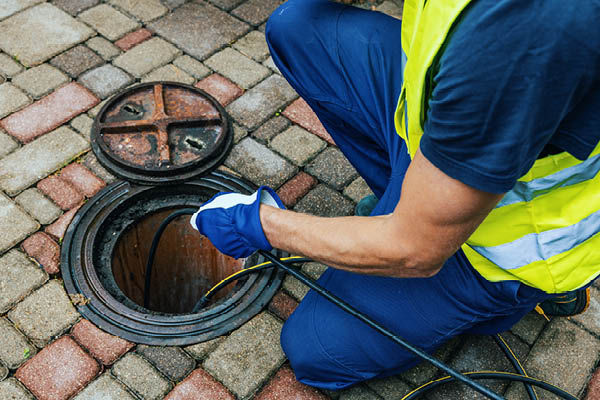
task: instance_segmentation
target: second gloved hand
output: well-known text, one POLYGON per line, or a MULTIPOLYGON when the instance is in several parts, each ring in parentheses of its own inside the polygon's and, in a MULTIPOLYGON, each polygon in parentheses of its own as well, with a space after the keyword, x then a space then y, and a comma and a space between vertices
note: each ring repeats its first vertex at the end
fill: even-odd
POLYGON ((260 221, 259 210, 260 204, 265 204, 285 210, 285 207, 275 192, 270 187, 262 186, 253 195, 245 195, 237 193, 219 193, 203 205, 191 218, 191 225, 201 233, 206 236, 219 251, 235 258, 242 258, 247 257, 259 249, 270 251, 272 247, 266 238, 260 221))

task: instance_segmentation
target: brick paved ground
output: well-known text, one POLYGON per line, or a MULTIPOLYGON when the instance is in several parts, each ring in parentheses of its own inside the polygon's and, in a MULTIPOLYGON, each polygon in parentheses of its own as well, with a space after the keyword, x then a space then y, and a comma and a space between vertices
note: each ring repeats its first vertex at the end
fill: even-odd
MULTIPOLYGON (((414 387, 440 375, 433 367, 424 364, 398 376, 369 382, 339 393, 317 391, 297 382, 278 343, 282 324, 305 294, 307 289, 289 276, 266 310, 228 336, 183 348, 142 346, 108 334, 81 317, 65 292, 60 274, 60 247, 64 233, 81 204, 116 179, 99 164, 90 150, 89 133, 102 101, 133 83, 155 80, 171 80, 197 85, 221 101, 233 119, 236 145, 224 165, 255 183, 274 186, 287 206, 299 211, 328 216, 352 214, 355 203, 370 191, 344 158, 305 102, 282 80, 270 58, 263 34, 266 18, 282 0, 2 0, 0 10, 0 399, 343 399, 399 399, 414 387)), ((578 318, 547 321, 532 312, 504 335, 531 374, 559 385, 584 399, 600 399, 600 370, 596 370, 600 347, 600 290, 593 288, 591 310, 578 318)), ((460 369, 511 369, 489 337, 462 336, 438 351, 438 356, 460 369)), ((451 386, 430 394, 429 399, 471 399, 479 397, 461 387, 451 386)), ((398 16, 400 1, 378 1, 362 5, 398 16)), ((497 384, 493 385, 510 399, 524 398, 521 386, 497 384)), ((317 277, 325 267, 314 262, 303 266, 306 273, 317 277)))

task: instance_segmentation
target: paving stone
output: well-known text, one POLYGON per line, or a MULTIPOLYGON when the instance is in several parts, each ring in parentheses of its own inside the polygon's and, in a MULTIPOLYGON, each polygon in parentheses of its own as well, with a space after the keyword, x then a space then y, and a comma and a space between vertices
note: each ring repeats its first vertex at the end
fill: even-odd
POLYGON ((233 400, 235 399, 227 389, 227 388, 217 381, 202 369, 197 369, 190 374, 190 376, 176 386, 165 398, 167 400, 183 400, 206 399, 233 400))
POLYGON ((40 3, 45 0, 3 0, 0 4, 0 19, 3 19, 33 5, 40 3))
POLYGON ((248 31, 249 26, 213 6, 201 1, 186 4, 158 20, 149 24, 149 28, 176 45, 190 55, 198 59, 202 60, 216 51, 223 46, 234 41, 248 31))
POLYGON ((93 125, 93 121, 90 117, 85 114, 81 114, 70 121, 70 126, 80 133, 89 143, 90 140, 91 132, 93 125))
POLYGON ((269 50, 264 33, 255 30, 250 32, 245 36, 240 39, 233 44, 233 47, 242 54, 253 59, 258 62, 264 61, 269 55, 269 50))
POLYGON ((354 202, 358 203, 360 200, 369 195, 372 195, 373 193, 365 181, 362 177, 358 177, 344 189, 343 194, 352 199, 354 202))
POLYGON ((75 187, 80 192, 90 199, 92 197, 106 185, 103 181, 92 173, 89 169, 78 163, 73 163, 61 170, 60 177, 62 180, 66 181, 75 187))
POLYGON ((291 125, 288 119, 281 116, 275 116, 262 125, 251 134, 261 142, 268 142, 274 137, 281 132, 287 129, 291 125))
POLYGON ((341 190, 354 179, 358 175, 355 169, 345 157, 340 150, 334 147, 330 147, 318 155, 306 168, 307 172, 315 176, 320 180, 330 185, 336 189, 341 190))
POLYGON ((541 332, 547 324, 547 320, 541 315, 534 311, 532 311, 524 316, 521 320, 511 328, 511 332, 517 336, 522 340, 529 345, 533 345, 535 341, 538 337, 541 332))
POLYGON ((109 172, 100 164, 95 156, 92 152, 90 152, 84 156, 83 161, 83 165, 90 169, 93 173, 105 182, 109 184, 117 180, 117 178, 109 172))
POLYGON ((24 93, 18 88, 12 84, 8 82, 0 84, 0 119, 18 110, 31 102, 28 96, 24 93))
POLYGON ((255 85, 266 77, 271 73, 269 69, 256 62, 230 47, 228 47, 223 50, 213 55, 204 62, 207 66, 231 80, 242 88, 247 89, 255 85))
POLYGON ((282 323, 268 313, 263 312, 234 332, 213 351, 204 362, 203 367, 218 380, 222 382, 238 397, 245 398, 255 391, 260 383, 266 380, 273 370, 283 363, 285 357, 279 343, 279 339, 282 323))
POLYGON ((6 132, 16 138, 23 143, 27 143, 40 136, 52 130, 83 112, 98 104, 99 100, 90 92, 79 84, 73 82, 58 89, 51 94, 39 100, 22 110, 0 121, 0 126, 6 130, 6 132))
MULTIPOLYGON (((402 15, 402 7, 392 1, 388 0, 387 0, 383 2, 383 3, 376 7, 376 10, 383 13, 387 14, 396 18, 401 19, 402 15)), ((399 3, 402 4, 404 3, 399 3)))
POLYGON ((60 243, 62 243, 62 240, 67 229, 79 208, 82 206, 80 205, 73 208, 64 214, 60 217, 52 224, 46 227, 44 231, 60 243))
POLYGON ((62 209, 66 211, 74 207, 83 202, 84 197, 80 192, 76 190, 74 186, 57 176, 53 175, 40 181, 37 185, 37 188, 47 196, 62 209))
POLYGON ((126 35, 114 43, 117 47, 124 51, 129 50, 135 46, 147 40, 152 36, 152 32, 151 32, 145 28, 143 28, 136 31, 130 33, 126 35))
POLYGON ((22 301, 7 314, 9 318, 31 341, 35 346, 42 347, 49 342, 51 338, 60 334, 68 329, 79 317, 79 315, 71 303, 61 283, 56 280, 50 280, 49 282, 27 297, 22 301))
POLYGON ((164 81, 169 81, 180 82, 186 84, 192 84, 196 81, 194 78, 171 63, 155 70, 151 72, 147 75, 142 78, 141 82, 164 81))
POLYGON ((600 290, 593 287, 590 290, 590 304, 588 309, 582 314, 572 317, 572 321, 573 320, 583 325, 587 329, 596 335, 600 335, 600 290))
POLYGON ((177 347, 163 347, 155 346, 139 345, 136 351, 148 360, 164 375, 173 381, 180 381, 194 369, 195 363, 193 359, 187 355, 184 351, 177 347))
POLYGON ((118 7, 130 14, 145 22, 153 20, 160 17, 169 11, 168 7, 163 6, 159 0, 146 0, 142 2, 138 0, 109 0, 109 3, 118 7))
POLYGON ((128 33, 136 29, 140 26, 137 22, 123 14, 107 4, 101 4, 85 11, 79 15, 79 18, 91 26, 108 39, 112 41, 116 40, 128 33))
POLYGON ((6 313, 11 307, 19 302, 29 294, 33 290, 41 286, 48 278, 47 274, 30 261, 24 254, 16 250, 12 250, 0 257, 0 314, 6 313))
POLYGON ((263 184, 276 188, 295 174, 297 169, 290 163, 279 156, 265 146, 250 138, 245 138, 233 148, 229 156, 225 161, 225 165, 235 170, 257 185, 263 184))
POLYGON ((189 0, 162 0, 162 3, 170 9, 174 9, 186 3, 189 0))
POLYGON ((4 75, 6 77, 12 77, 19 73, 23 70, 23 67, 11 57, 3 53, 0 53, 0 75, 4 75))
POLYGON ((323 184, 319 184, 298 202, 298 203, 294 208, 295 211, 326 217, 353 215, 354 211, 354 207, 353 203, 345 198, 337 192, 323 184))
POLYGON ((37 352, 36 347, 31 344, 22 333, 17 330, 6 318, 0 318, 0 362, 5 364, 9 369, 16 369, 37 352))
POLYGON ((29 93, 29 94, 35 98, 39 98, 47 94, 70 79, 61 72, 47 63, 42 65, 29 69, 13 78, 12 83, 29 93))
POLYGON ((89 110, 87 114, 92 118, 96 118, 99 113, 103 107, 108 101, 110 99, 104 99, 98 104, 94 107, 89 110))
POLYGON ((94 34, 93 30, 75 19, 60 9, 48 3, 44 3, 28 9, 5 20, 0 23, 0 48, 7 53, 16 58, 26 66, 33 66, 41 63, 76 44, 84 41, 94 34))
POLYGON ((284 184, 277 192, 284 204, 289 208, 295 206, 297 202, 313 188, 317 184, 317 180, 315 178, 304 172, 300 172, 293 178, 284 184))
POLYGON ((321 123, 316 115, 303 98, 299 98, 287 107, 283 113, 283 115, 290 119, 293 122, 301 126, 305 129, 317 135, 331 144, 335 144, 333 140, 321 123))
POLYGON ((220 75, 215 73, 198 82, 195 86, 200 89, 205 91, 215 98, 222 106, 226 106, 243 94, 243 90, 242 89, 226 78, 220 75))
POLYGON ((182 70, 186 72, 192 76, 197 79, 201 79, 209 75, 210 71, 205 65, 191 57, 187 55, 182 55, 173 61, 173 64, 182 70))
POLYGON ((287 365, 282 367, 254 399, 259 400, 284 399, 320 400, 326 400, 329 398, 314 388, 303 384, 297 381, 292 370, 287 365))
POLYGON ((7 378, 9 371, 7 367, 0 361, 0 382, 7 378))
POLYGON ((47 198, 36 188, 32 188, 26 190, 17 196, 15 200, 22 208, 39 222, 44 225, 50 224, 58 218, 62 213, 59 207, 58 207, 51 201, 47 198))
MULTIPOLYGON (((428 362, 423 362, 397 376, 408 383, 414 388, 418 387, 435 378, 441 372, 435 367, 428 362)), ((448 362, 449 359, 465 341, 462 337, 455 337, 440 347, 434 354, 436 358, 444 362, 448 362)))
POLYGON ((114 60, 114 64, 128 72, 136 77, 140 77, 157 68, 170 62, 179 54, 179 50, 165 41, 157 37, 144 42, 118 57, 114 60))
POLYGON ((1 131, 0 132, 0 158, 1 158, 7 155, 16 149, 18 146, 17 142, 16 142, 9 136, 5 133, 1 131))
POLYGON ((339 400, 380 400, 378 395, 371 391, 367 386, 361 385, 357 385, 345 390, 341 391, 340 395, 339 400))
POLYGON ((234 144, 236 144, 248 135, 248 131, 244 128, 240 126, 237 124, 233 123, 232 125, 234 136, 233 140, 234 144))
POLYGON ((79 0, 75 1, 71 0, 54 0, 53 3, 71 15, 75 16, 83 11, 96 5, 101 1, 99 0, 79 0))
POLYGON ((307 262, 309 263, 305 263, 302 267, 302 272, 303 272, 310 277, 316 280, 326 271, 328 267, 326 265, 316 262, 307 262))
POLYGON ((245 0, 209 0, 214 4, 218 6, 218 7, 227 11, 229 11, 245 0))
POLYGON ((84 72, 103 64, 104 60, 94 52, 84 45, 79 45, 53 58, 50 63, 63 71, 73 78, 76 78, 84 72))
POLYGON ((69 337, 62 337, 41 351, 18 370, 15 376, 40 400, 59 400, 68 399, 91 381, 100 371, 100 366, 69 337))
POLYGON ((14 378, 10 378, 0 382, 0 398, 10 400, 35 400, 33 396, 14 378))
POLYGON ((0 193, 0 225, 2 228, 0 231, 0 254, 9 249, 32 233, 39 229, 39 224, 27 214, 20 209, 11 199, 0 193))
POLYGON ((92 382, 87 386, 72 399, 76 400, 135 400, 135 399, 120 382, 110 376, 110 373, 105 373, 92 382))
POLYGON ((194 358, 198 360, 202 360, 212 351, 220 344, 224 337, 220 337, 204 342, 192 345, 185 348, 186 351, 191 354, 194 358))
POLYGON ((272 13, 284 1, 276 0, 248 0, 232 11, 232 14, 255 26, 259 25, 267 20, 272 13))
POLYGON ((397 376, 393 376, 391 377, 378 379, 367 381, 366 384, 371 390, 375 392, 385 400, 400 400, 413 389, 409 385, 404 382, 397 376))
POLYGON ((110 64, 106 64, 85 73, 79 78, 79 82, 96 94, 100 98, 105 99, 133 82, 133 78, 128 74, 122 70, 110 64))
POLYGON ((282 285, 283 289, 299 302, 302 301, 305 296, 308 292, 309 288, 296 279, 289 275, 286 275, 282 285))
POLYGON ((262 63, 265 67, 269 68, 274 72, 280 75, 281 75, 281 72, 275 64, 271 56, 270 56, 262 63))
POLYGON ((145 399, 162 399, 164 395, 171 390, 171 384, 156 371, 148 361, 137 355, 130 353, 115 363, 112 369, 112 373, 122 382, 138 395, 145 399))
POLYGON ((586 390, 586 395, 585 400, 595 400, 600 399, 600 369, 597 369, 590 380, 590 381, 586 390))
POLYGON ((270 147, 284 156, 299 166, 302 166, 314 157, 327 146, 326 142, 298 126, 292 126, 274 138, 270 143, 270 147))
POLYGON ((279 290, 275 295, 269 303, 268 308, 271 312, 284 321, 288 319, 298 305, 298 303, 295 299, 283 292, 279 290))
POLYGON ((105 332, 100 329, 86 319, 81 319, 73 328, 71 334, 74 339, 94 357, 100 361, 103 365, 111 365, 120 357, 132 348, 135 345, 123 339, 105 332))
POLYGON ((88 40, 86 43, 87 46, 101 56, 104 60, 108 61, 113 59, 121 53, 120 49, 111 42, 104 38, 100 36, 96 36, 88 40))
POLYGON ((60 246, 49 237, 49 236, 42 232, 38 232, 25 240, 22 244, 22 248, 28 255, 36 260, 44 269, 49 274, 57 274, 60 270, 60 246))

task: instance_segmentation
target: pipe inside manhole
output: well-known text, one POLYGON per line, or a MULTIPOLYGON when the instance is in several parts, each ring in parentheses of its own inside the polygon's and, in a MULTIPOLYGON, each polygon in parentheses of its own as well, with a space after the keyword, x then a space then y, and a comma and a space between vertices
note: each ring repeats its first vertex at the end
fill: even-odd
MULTIPOLYGON (((244 259, 238 260, 220 253, 207 238, 201 235, 189 225, 189 215, 179 217, 170 223, 162 235, 155 256, 151 276, 151 284, 148 291, 149 304, 147 308, 153 311, 168 313, 183 313, 190 312, 198 300, 213 286, 242 267, 244 259)), ((126 296, 140 306, 144 306, 144 293, 147 261, 152 241, 160 225, 175 208, 150 214, 134 224, 118 238, 112 259, 112 271, 117 285, 126 296)), ((233 283, 216 294, 215 299, 225 297, 236 284, 233 283)))

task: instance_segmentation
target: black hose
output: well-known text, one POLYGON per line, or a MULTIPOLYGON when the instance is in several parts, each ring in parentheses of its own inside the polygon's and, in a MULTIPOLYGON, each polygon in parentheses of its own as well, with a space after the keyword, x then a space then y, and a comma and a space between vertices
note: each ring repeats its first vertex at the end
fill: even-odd
MULTIPOLYGON (((497 344, 501 349, 504 353, 506 357, 511 363, 517 372, 519 374, 523 376, 528 377, 528 376, 520 362, 514 353, 510 348, 504 339, 498 334, 492 336, 497 344)), ((538 397, 532 385, 528 384, 525 384, 525 388, 531 400, 538 400, 538 397)))

